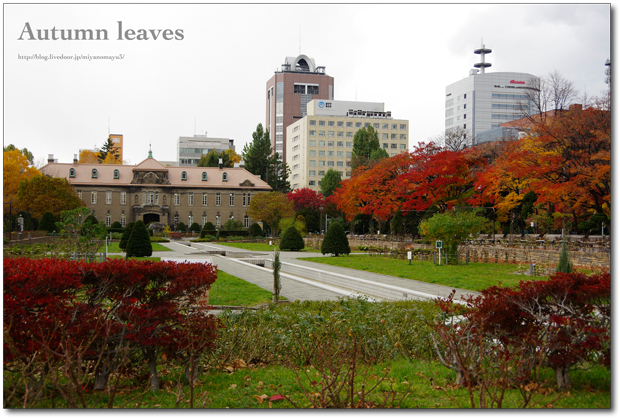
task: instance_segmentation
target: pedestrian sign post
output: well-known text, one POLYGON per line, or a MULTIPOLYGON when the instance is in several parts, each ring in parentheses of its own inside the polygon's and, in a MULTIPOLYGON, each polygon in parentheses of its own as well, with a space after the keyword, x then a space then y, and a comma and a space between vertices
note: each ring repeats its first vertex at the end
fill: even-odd
POLYGON ((443 242, 441 240, 437 240, 439 241, 436 241, 436 247, 439 251, 439 265, 441 265, 441 250, 443 246, 443 242))

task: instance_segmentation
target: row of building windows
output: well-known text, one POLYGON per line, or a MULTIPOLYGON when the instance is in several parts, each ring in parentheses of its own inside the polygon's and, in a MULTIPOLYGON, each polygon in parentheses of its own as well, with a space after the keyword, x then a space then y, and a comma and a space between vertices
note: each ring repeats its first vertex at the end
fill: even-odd
POLYGON ((520 114, 492 114, 492 119, 498 119, 513 120, 519 118, 523 116, 520 114))
MULTIPOLYGON (((142 205, 159 205, 159 192, 142 192, 142 205)), ((249 206, 251 199, 251 193, 242 193, 242 206, 249 206)), ((120 192, 120 204, 124 206, 127 202, 127 192, 120 192)), ((91 204, 97 204, 98 196, 98 191, 91 191, 91 204)), ((188 206, 194 206, 194 192, 188 192, 188 206)), ((181 196, 180 193, 174 193, 174 205, 176 206, 180 205, 181 196)), ((106 204, 111 205, 112 203, 112 191, 106 191, 106 204)), ((202 206, 208 206, 208 193, 202 193, 202 206)), ((229 196, 229 206, 235 206, 235 194, 231 193, 229 196)), ((216 206, 221 206, 221 193, 215 193, 216 206)), ((82 200, 82 191, 78 190, 78 197, 82 200)), ((166 205, 166 194, 163 197, 163 204, 166 205)), ((138 200, 138 194, 135 195, 136 205, 138 200)))
MULTIPOLYGON (((323 157, 327 156, 330 157, 337 157, 342 158, 346 157, 344 151, 329 151, 320 150, 318 151, 318 155, 319 157, 323 157)), ((313 157, 317 156, 317 151, 315 150, 309 150, 309 157, 313 157)), ((351 152, 346 152, 347 158, 351 158, 351 152)))
MULTIPOLYGON (((105 219, 105 225, 109 227, 112 225, 112 217, 110 213, 107 213, 105 219)), ((123 228, 126 226, 126 216, 123 212, 120 216, 120 223, 123 228)), ((249 216, 245 214, 243 222, 244 227, 249 228, 249 216)), ((189 214, 188 219, 188 227, 194 223, 194 216, 189 214)), ((216 217, 216 227, 219 228, 221 227, 221 218, 218 214, 216 217)), ((208 221, 207 215, 202 215, 202 228, 208 221)), ((175 214, 174 221, 177 227, 180 222, 180 216, 175 214)), ((230 219, 235 219, 231 214, 230 219)))
MULTIPOLYGON (((403 124, 375 123, 365 122, 367 123, 359 122, 346 121, 346 128, 351 128, 355 125, 356 128, 367 127, 372 125, 374 129, 378 129, 389 130, 387 129, 396 130, 398 129, 403 130, 407 130, 407 124, 403 124)), ((318 126, 339 127, 344 127, 345 121, 331 121, 319 120, 318 122, 318 126)), ((317 120, 310 120, 309 123, 310 126, 317 126, 317 120)))
POLYGON ((495 99, 504 99, 521 100, 525 100, 529 97, 526 95, 514 94, 510 94, 492 93, 492 98, 495 99))
MULTIPOLYGON (((334 166, 335 163, 338 163, 337 166, 343 166, 344 161, 327 161, 327 166, 334 166)), ((317 166, 317 160, 309 160, 309 166, 317 166)), ((318 166, 326 166, 326 161, 322 160, 318 160, 318 166)), ((350 161, 346 161, 346 166, 350 166, 351 162, 350 161)))
MULTIPOLYGON (((397 140, 395 139, 406 140, 407 138, 407 134, 385 133, 381 133, 383 139, 390 139, 397 140)), ((333 137, 335 136, 340 137, 344 137, 345 132, 340 131, 338 132, 331 131, 327 131, 327 137, 333 137)), ((353 138, 355 133, 348 131, 350 132, 346 132, 346 138, 353 138)), ((317 136, 317 131, 313 130, 309 130, 309 136, 317 136)), ((318 136, 325 137, 326 131, 320 130, 318 132, 318 136)))
MULTIPOLYGON (((118 169, 115 169, 113 173, 113 179, 120 179, 120 173, 118 169)), ((69 173, 69 178, 75 178, 76 172, 74 168, 70 168, 69 173)), ((91 174, 91 178, 98 178, 98 169, 92 169, 91 174)), ((183 171, 181 175, 181 180, 185 181, 188 179, 187 172, 183 171)), ((225 171, 222 175, 222 181, 228 181, 228 175, 225 171)), ((208 177, 206 172, 202 172, 202 181, 207 181, 207 177, 208 177)), ((139 178, 139 173, 134 173, 134 178, 139 178)), ((164 179, 167 179, 167 174, 166 173, 162 174, 164 179)))
MULTIPOLYGON (((317 172, 316 170, 309 170, 308 174, 310 177, 314 177, 317 176, 317 172)), ((322 170, 320 171, 318 171, 318 176, 320 177, 324 177, 326 172, 322 170)), ((338 172, 342 178, 345 174, 343 171, 338 171, 338 172)), ((350 176, 350 172, 348 172, 347 171, 346 176, 350 176)), ((313 185, 315 184, 311 184, 309 185, 313 185)))

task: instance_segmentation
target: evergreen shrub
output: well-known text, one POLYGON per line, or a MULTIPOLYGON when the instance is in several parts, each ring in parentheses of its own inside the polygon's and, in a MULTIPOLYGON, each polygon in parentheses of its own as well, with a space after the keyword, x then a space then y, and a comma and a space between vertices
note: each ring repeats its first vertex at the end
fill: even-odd
POLYGON ((286 229, 283 235, 279 246, 280 250, 286 250, 297 251, 302 250, 305 246, 303 239, 300 233, 294 225, 286 229))

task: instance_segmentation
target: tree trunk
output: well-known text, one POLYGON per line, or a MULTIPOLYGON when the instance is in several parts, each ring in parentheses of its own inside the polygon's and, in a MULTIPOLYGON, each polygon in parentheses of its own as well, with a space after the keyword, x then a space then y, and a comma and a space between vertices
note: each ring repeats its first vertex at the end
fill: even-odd
POLYGON ((185 368, 185 376, 187 380, 191 383, 197 378, 200 372, 200 358, 194 360, 192 365, 192 361, 188 361, 188 362, 185 368))
POLYGON ((570 384, 569 380, 569 376, 570 366, 568 365, 564 365, 562 366, 556 366, 555 371, 558 389, 560 390, 569 388, 570 384))
POLYGON ((95 374, 94 386, 93 390, 106 390, 110 374, 114 371, 114 367, 109 360, 102 359, 101 366, 100 370, 95 374))
POLYGON ((160 388, 157 371, 157 354, 156 350, 148 349, 146 358, 147 357, 149 364, 151 376, 151 391, 158 391, 160 388))

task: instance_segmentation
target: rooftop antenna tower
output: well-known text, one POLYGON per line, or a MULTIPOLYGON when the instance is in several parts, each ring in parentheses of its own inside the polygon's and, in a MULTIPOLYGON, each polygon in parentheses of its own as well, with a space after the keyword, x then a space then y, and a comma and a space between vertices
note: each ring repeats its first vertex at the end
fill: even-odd
POLYGON ((473 50, 475 54, 477 54, 481 55, 481 62, 475 63, 474 66, 475 68, 479 68, 481 69, 481 73, 484 74, 485 72, 485 68, 491 67, 491 63, 486 63, 485 60, 485 55, 490 53, 493 51, 490 49, 484 47, 486 46, 482 43, 483 41, 481 40, 481 48, 473 50))

